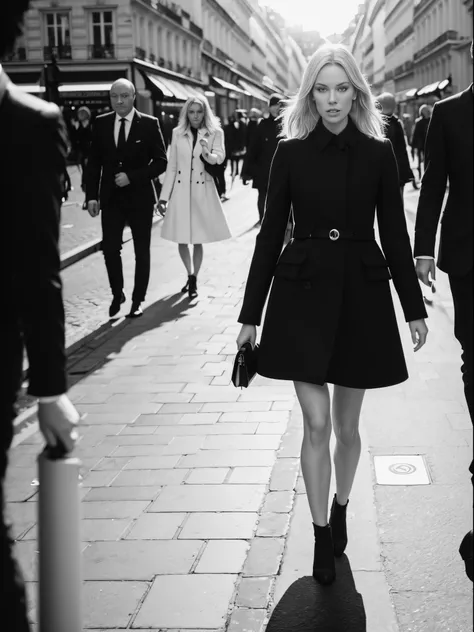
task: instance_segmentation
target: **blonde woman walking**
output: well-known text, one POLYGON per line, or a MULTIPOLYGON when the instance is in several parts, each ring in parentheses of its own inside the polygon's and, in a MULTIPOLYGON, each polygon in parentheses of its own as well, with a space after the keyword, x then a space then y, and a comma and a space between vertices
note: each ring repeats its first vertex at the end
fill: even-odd
POLYGON ((313 576, 319 583, 328 584, 336 579, 335 558, 342 555, 347 545, 346 511, 361 451, 359 420, 365 389, 386 387, 405 381, 408 376, 388 280, 393 277, 416 352, 424 345, 427 334, 426 313, 413 262, 398 181, 397 165, 390 142, 383 137, 383 124, 368 85, 349 50, 339 44, 321 47, 309 61, 297 96, 282 115, 285 140, 280 140, 272 164, 264 218, 256 243, 239 320, 243 325, 237 340, 238 347, 249 340, 254 346, 266 298, 273 281, 260 344, 258 373, 271 378, 293 381, 303 414, 304 436, 301 453, 301 467, 312 517, 315 538, 313 576), (334 458, 336 489, 328 522, 328 508, 331 473, 330 436, 333 428, 336 439, 334 458), (294 216, 294 237, 281 254, 291 208, 294 216), (376 211, 383 253, 373 237, 376 211), (334 384, 332 403, 327 384, 334 384))
POLYGON ((225 158, 224 137, 220 124, 212 112, 207 99, 203 96, 188 98, 181 111, 178 125, 173 131, 168 165, 160 197, 159 210, 165 216, 161 235, 165 239, 178 243, 179 254, 188 274, 188 280, 181 292, 188 292, 189 298, 195 298, 197 294, 197 279, 203 260, 203 244, 224 240, 231 237, 213 177, 206 171, 206 165, 221 165, 225 158), (193 245, 193 252, 191 256, 189 245, 193 245))

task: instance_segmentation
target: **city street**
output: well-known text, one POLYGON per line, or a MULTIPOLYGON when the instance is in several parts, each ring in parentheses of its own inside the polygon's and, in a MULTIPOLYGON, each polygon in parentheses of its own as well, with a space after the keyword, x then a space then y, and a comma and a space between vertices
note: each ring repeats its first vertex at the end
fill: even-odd
MULTIPOLYGON (((96 253, 63 270, 72 399, 84 416, 77 453, 82 462, 80 490, 82 509, 84 630, 148 629, 157 632, 466 632, 472 631, 472 588, 457 550, 462 537, 472 527, 471 484, 468 469, 472 451, 472 427, 464 399, 460 370, 460 348, 453 335, 453 308, 447 277, 438 271, 435 293, 428 308, 430 332, 426 346, 415 355, 397 297, 395 303, 411 379, 399 386, 367 392, 362 415, 362 456, 348 510, 349 544, 345 555, 337 563, 338 580, 328 589, 316 585, 311 577, 313 530, 299 462, 303 423, 291 384, 257 377, 249 389, 235 389, 230 382, 240 304, 257 231, 256 191, 236 181, 224 208, 234 238, 206 246, 196 301, 179 292, 186 278, 175 244, 160 239, 161 223, 155 225, 152 237, 152 276, 143 318, 125 320, 132 288, 134 264, 133 245, 129 240, 122 250, 127 301, 118 318, 108 321, 110 295, 102 254, 96 253), (383 484, 375 468, 378 456, 393 456, 396 484, 383 484), (400 470, 415 456, 422 456, 419 472, 427 474, 427 484, 411 484, 410 471, 400 470)), ((12 450, 6 488, 7 510, 12 520, 17 553, 27 581, 31 620, 36 623, 37 563, 37 513, 36 458, 42 443, 35 421, 19 426, 12 450)), ((78 207, 72 194, 70 206, 63 206, 62 253, 100 236, 99 223, 78 207)), ((412 235, 418 194, 408 184, 405 199, 408 228, 412 235)))

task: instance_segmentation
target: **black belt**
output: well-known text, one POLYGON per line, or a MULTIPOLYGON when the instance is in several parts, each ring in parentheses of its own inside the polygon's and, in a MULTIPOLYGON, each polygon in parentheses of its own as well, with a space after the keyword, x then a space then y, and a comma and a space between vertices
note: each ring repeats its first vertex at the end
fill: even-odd
POLYGON ((304 237, 295 237, 295 239, 328 239, 334 241, 341 239, 355 240, 366 241, 375 239, 374 230, 359 231, 355 231, 343 229, 334 229, 319 229, 312 231, 311 235, 304 237))

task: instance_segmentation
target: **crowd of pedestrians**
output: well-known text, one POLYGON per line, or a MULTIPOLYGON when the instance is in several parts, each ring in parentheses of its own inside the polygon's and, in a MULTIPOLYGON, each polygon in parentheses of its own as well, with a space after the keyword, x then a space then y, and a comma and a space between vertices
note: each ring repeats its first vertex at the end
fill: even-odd
MULTIPOLYGON (((292 381, 303 414, 304 436, 300 459, 314 531, 313 578, 323 585, 336 581, 335 558, 342 555, 348 543, 347 509, 361 450, 359 419, 366 390, 391 386, 409 379, 389 284, 392 277, 416 352, 429 342, 426 310, 418 281, 429 285, 436 275, 436 265, 448 274, 455 310, 454 332, 462 347, 462 376, 468 410, 472 420, 473 373, 472 360, 472 214, 473 86, 421 112, 413 128, 410 145, 423 156, 424 171, 416 219, 414 252, 411 248, 403 206, 403 186, 412 179, 403 125, 395 114, 395 100, 389 92, 375 98, 353 56, 343 45, 327 45, 318 49, 308 63, 297 96, 285 102, 279 94, 269 98, 269 116, 239 111, 222 127, 205 97, 191 97, 184 105, 167 154, 158 119, 135 109, 135 86, 125 78, 115 81, 110 90, 111 111, 96 118, 92 126, 90 111, 82 109, 74 138, 68 138, 59 107, 24 93, 11 82, 0 67, 0 119, 2 191, 16 193, 16 206, 4 218, 10 246, 4 249, 3 284, 10 303, 4 311, 7 377, 1 400, 0 503, 1 620, 11 631, 28 632, 25 593, 5 519, 3 490, 25 348, 29 363, 29 393, 39 398, 39 426, 47 443, 71 451, 76 443, 79 415, 67 395, 64 319, 58 240, 67 153, 73 143, 80 157, 87 210, 92 217, 101 216, 104 258, 112 294, 109 316, 116 316, 126 299, 120 253, 125 224, 132 229, 136 263, 130 318, 142 316, 150 272, 150 241, 153 212, 164 215, 162 237, 176 243, 188 277, 182 291, 197 298, 197 279, 203 258, 203 244, 230 238, 218 183, 227 156, 232 180, 238 176, 258 190, 259 229, 238 321, 242 326, 236 342, 239 349, 249 341, 254 349, 268 296, 258 356, 258 373, 271 379, 292 381), (331 464, 329 442, 332 428, 337 439, 333 457, 337 490, 329 507, 331 464), (435 242, 448 179, 450 186, 442 226, 438 259, 435 263, 435 242), (154 182, 164 174, 163 186, 158 198, 154 182), (373 235, 376 217, 382 248, 373 235), (286 247, 288 224, 294 233, 286 247), (332 402, 327 383, 334 385, 332 402)), ((4 6, 0 31, 0 57, 13 50, 29 0, 17 0, 4 6)), ((472 533, 463 537, 459 551, 472 581, 472 533)))

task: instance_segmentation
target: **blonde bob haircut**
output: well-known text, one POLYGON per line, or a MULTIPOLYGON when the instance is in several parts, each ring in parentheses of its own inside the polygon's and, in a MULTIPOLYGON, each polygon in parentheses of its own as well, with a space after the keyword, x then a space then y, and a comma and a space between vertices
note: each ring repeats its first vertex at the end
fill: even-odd
POLYGON ((213 113, 206 97, 204 95, 200 96, 194 96, 187 99, 180 112, 177 128, 177 132, 184 134, 190 127, 189 119, 188 115, 190 107, 195 103, 201 105, 204 111, 204 115, 202 127, 206 128, 208 132, 212 134, 219 129, 221 129, 221 125, 218 118, 213 113))
POLYGON ((384 124, 381 112, 377 109, 375 99, 372 94, 369 85, 360 70, 353 56, 347 48, 340 44, 325 44, 312 55, 304 72, 300 88, 296 96, 288 102, 282 116, 282 137, 304 139, 313 131, 320 117, 313 98, 312 92, 318 76, 323 67, 327 65, 339 65, 346 73, 350 82, 355 90, 356 96, 349 115, 359 130, 370 137, 383 138, 384 134, 384 124))

